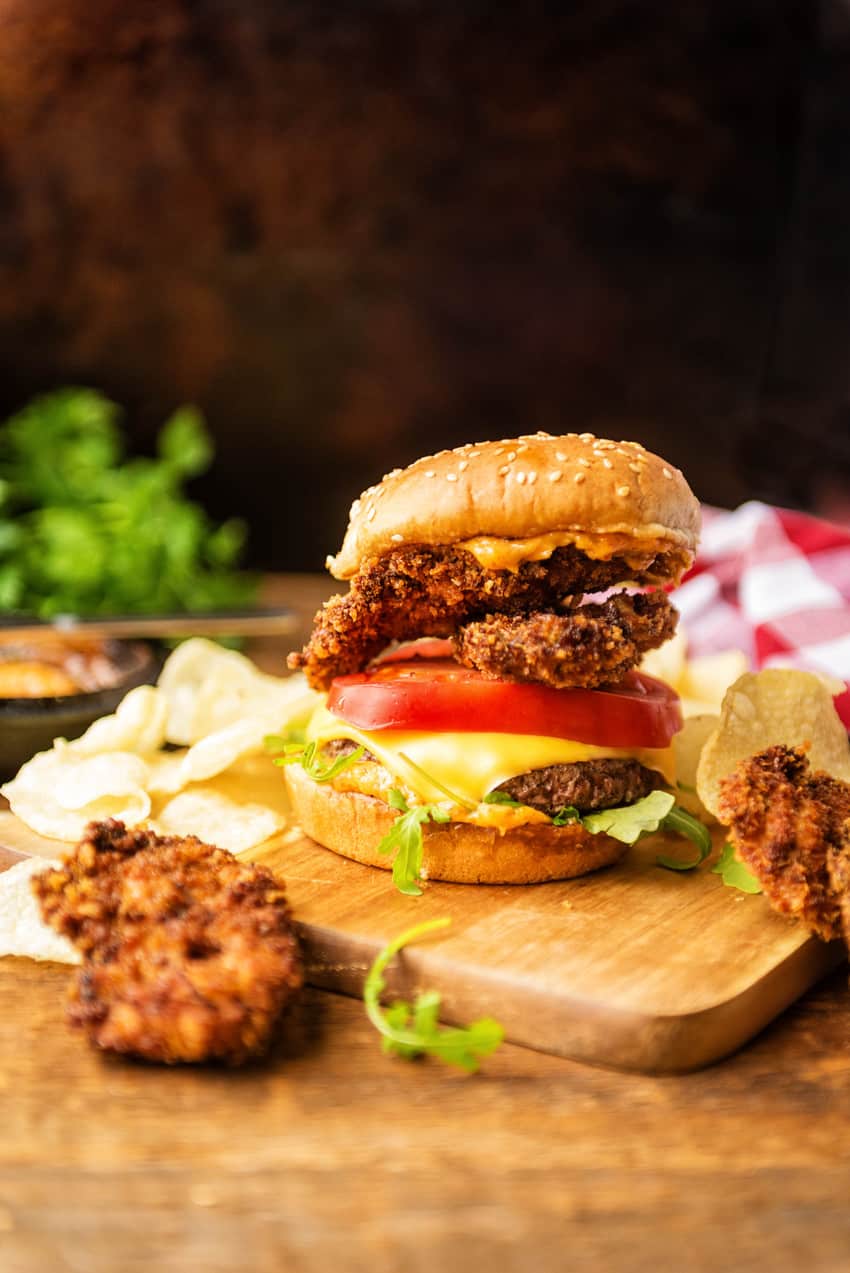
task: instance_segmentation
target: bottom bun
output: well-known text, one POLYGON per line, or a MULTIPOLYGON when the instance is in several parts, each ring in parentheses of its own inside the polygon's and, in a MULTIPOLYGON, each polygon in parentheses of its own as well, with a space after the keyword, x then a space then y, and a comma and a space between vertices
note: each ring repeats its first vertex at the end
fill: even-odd
MULTIPOLYGON (((620 861, 629 846, 604 834, 591 835, 578 823, 557 827, 549 823, 532 823, 505 831, 462 822, 424 823, 422 878, 461 883, 525 884, 573 878, 620 861)), ((295 818, 306 834, 328 849, 358 862, 388 870, 393 857, 377 853, 377 847, 400 814, 373 795, 339 791, 310 779, 298 765, 291 765, 284 771, 295 818)))

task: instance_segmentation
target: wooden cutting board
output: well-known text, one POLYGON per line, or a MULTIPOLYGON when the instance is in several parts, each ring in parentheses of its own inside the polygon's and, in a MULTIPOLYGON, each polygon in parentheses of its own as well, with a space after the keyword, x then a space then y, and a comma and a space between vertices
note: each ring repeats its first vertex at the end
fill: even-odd
MULTIPOLYGON (((461 1023, 488 1014, 499 1018, 509 1039, 536 1049, 599 1064, 648 1072, 683 1071, 704 1066, 742 1045, 842 958, 842 949, 811 939, 799 925, 773 914, 764 899, 729 889, 706 868, 683 875, 655 867, 655 854, 680 850, 683 842, 654 837, 642 841, 621 865, 575 881, 535 886, 473 886, 430 883, 421 899, 403 897, 394 890, 388 873, 341 859, 292 829, 267 842, 253 857, 281 870, 303 935, 310 982, 357 996, 372 958, 390 937, 423 920, 449 915, 452 927, 438 938, 407 948, 389 976, 390 991, 408 997, 423 988, 436 988, 443 997, 442 1020, 461 1023)), ((24 853, 56 858, 64 845, 37 837, 6 811, 0 814, 0 870, 24 853)))

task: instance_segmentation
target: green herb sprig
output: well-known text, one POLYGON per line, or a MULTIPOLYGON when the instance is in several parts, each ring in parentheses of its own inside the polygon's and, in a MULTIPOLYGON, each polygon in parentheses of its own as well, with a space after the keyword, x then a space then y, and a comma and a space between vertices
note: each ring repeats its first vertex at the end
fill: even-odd
POLYGON ((420 878, 423 852, 422 824, 428 821, 444 824, 450 820, 448 813, 439 804, 428 804, 409 807, 400 789, 392 788, 389 794, 389 804, 401 814, 376 848, 383 856, 395 852, 392 867, 392 879, 399 891, 408 896, 421 896, 422 890, 417 882, 420 878))
POLYGON ((268 736, 266 743, 267 750, 281 742, 283 754, 275 756, 273 763, 280 766, 299 762, 306 773, 314 782, 323 783, 330 781, 361 758, 365 751, 365 747, 361 745, 352 752, 338 757, 328 764, 323 764, 320 758, 321 745, 314 741, 304 744, 296 742, 288 742, 275 736, 268 736))
POLYGON ((239 607, 254 603, 257 578, 235 570, 245 537, 244 524, 232 519, 217 525, 184 492, 185 483, 209 468, 214 450, 200 413, 190 407, 179 408, 160 430, 155 457, 125 458, 119 407, 92 389, 68 388, 35 399, 0 427, 0 611, 26 612, 47 618, 63 613, 84 614, 129 613, 239 607))
POLYGON ((630 845, 634 844, 641 835, 657 830, 664 822, 674 805, 674 798, 670 793, 655 790, 632 804, 586 814, 581 817, 582 826, 593 834, 604 833, 630 845))
POLYGON ((521 802, 514 799, 506 792, 494 790, 484 796, 483 803, 508 807, 524 807, 521 802))
POLYGON ((746 894, 759 894, 763 892, 759 881, 755 878, 744 864, 737 859, 732 845, 728 842, 724 844, 720 859, 711 869, 712 873, 719 874, 722 878, 724 885, 734 888, 746 894))
POLYGON ((704 825, 680 807, 673 807, 662 821, 663 828, 685 836, 697 846, 698 855, 693 861, 684 861, 665 855, 656 856, 656 864, 667 869, 678 871, 689 871, 695 869, 708 857, 712 850, 712 843, 710 833, 704 825))
POLYGON ((454 803, 468 811, 474 810, 475 804, 446 787, 432 776, 417 763, 412 760, 406 753, 399 751, 399 757, 419 775, 454 803))
POLYGON ((503 1042, 504 1030, 493 1018, 483 1018, 466 1027, 439 1027, 438 1018, 441 999, 436 990, 419 993, 413 1004, 400 1000, 385 1009, 380 1005, 380 997, 386 986, 384 973, 389 963, 405 945, 448 927, 451 922, 449 918, 440 918, 417 925, 400 934, 382 949, 372 964, 365 981, 363 996, 367 1015, 382 1037, 382 1048, 385 1053, 393 1053, 409 1059, 429 1054, 469 1072, 477 1071, 481 1059, 491 1054, 503 1042))

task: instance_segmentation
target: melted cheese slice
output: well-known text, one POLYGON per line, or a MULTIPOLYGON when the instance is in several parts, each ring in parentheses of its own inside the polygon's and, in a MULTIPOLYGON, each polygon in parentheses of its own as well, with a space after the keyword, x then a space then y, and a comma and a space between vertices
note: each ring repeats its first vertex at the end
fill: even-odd
POLYGON ((473 732, 443 733, 385 730, 370 732, 360 730, 330 713, 323 705, 316 709, 307 730, 307 740, 322 743, 337 739, 349 739, 363 746, 425 802, 446 800, 446 792, 427 779, 428 774, 449 791, 476 805, 482 802, 486 794, 507 780, 537 768, 604 758, 634 758, 647 767, 660 772, 671 785, 676 781, 672 749, 614 749, 545 736, 473 732))

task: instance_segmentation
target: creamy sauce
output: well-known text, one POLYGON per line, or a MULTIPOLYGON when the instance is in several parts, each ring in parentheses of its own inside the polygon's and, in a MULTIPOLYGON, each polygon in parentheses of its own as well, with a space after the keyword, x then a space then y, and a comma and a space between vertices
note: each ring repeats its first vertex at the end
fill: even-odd
POLYGON ((577 530, 566 529, 521 539, 505 539, 494 536, 480 535, 459 542, 457 546, 470 552, 483 568, 516 570, 523 562, 547 560, 558 547, 573 545, 592 560, 606 560, 616 556, 637 572, 645 570, 659 553, 677 552, 677 544, 648 537, 644 546, 634 535, 618 532, 590 534, 577 530))

